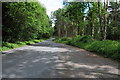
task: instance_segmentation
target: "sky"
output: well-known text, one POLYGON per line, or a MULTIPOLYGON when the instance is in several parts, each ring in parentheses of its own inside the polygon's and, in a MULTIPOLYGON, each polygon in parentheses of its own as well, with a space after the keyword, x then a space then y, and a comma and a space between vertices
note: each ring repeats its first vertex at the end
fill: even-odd
POLYGON ((63 7, 63 0, 37 0, 39 1, 46 7, 48 16, 50 17, 51 16, 51 12, 63 7))

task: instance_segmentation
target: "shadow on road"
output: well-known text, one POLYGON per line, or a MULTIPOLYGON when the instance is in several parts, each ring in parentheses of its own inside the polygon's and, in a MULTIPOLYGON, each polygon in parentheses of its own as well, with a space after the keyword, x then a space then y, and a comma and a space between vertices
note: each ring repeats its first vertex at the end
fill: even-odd
POLYGON ((100 57, 94 54, 87 51, 81 49, 75 48, 61 44, 55 43, 51 41, 45 41, 40 43, 32 45, 31 45, 17 49, 7 53, 14 53, 12 54, 3 55, 3 77, 6 78, 118 78, 118 76, 120 76, 118 72, 118 64, 113 62, 113 61, 100 57))

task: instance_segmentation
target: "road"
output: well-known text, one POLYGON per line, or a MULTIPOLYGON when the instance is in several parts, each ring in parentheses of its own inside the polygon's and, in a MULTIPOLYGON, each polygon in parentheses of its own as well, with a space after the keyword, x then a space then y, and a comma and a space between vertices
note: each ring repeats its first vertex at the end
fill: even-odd
POLYGON ((2 74, 3 78, 118 78, 119 74, 118 72, 120 71, 118 68, 118 63, 106 58, 101 57, 94 54, 85 50, 71 46, 66 45, 58 43, 55 43, 51 40, 45 40, 43 42, 31 45, 26 46, 12 50, 2 52, 6 54, 2 54, 2 74))

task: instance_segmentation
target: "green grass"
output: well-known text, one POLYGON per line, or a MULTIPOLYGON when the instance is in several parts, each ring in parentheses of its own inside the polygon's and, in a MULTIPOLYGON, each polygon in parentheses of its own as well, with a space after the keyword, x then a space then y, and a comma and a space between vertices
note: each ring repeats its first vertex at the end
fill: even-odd
POLYGON ((10 43, 6 42, 2 42, 2 47, 0 48, 0 52, 12 49, 17 48, 23 46, 32 44, 37 43, 38 43, 44 40, 45 39, 41 39, 39 40, 34 40, 22 42, 10 43))
POLYGON ((34 43, 36 43, 40 42, 40 40, 33 40, 34 43))
POLYGON ((27 45, 34 44, 36 42, 30 41, 25 41, 26 46, 27 45))
POLYGON ((94 52, 105 57, 110 58, 116 60, 120 62, 120 42, 111 40, 105 40, 101 41, 93 40, 92 37, 88 36, 75 36, 77 37, 70 38, 66 38, 66 37, 54 40, 56 41, 54 42, 62 43, 74 46, 85 49, 89 51, 94 52))

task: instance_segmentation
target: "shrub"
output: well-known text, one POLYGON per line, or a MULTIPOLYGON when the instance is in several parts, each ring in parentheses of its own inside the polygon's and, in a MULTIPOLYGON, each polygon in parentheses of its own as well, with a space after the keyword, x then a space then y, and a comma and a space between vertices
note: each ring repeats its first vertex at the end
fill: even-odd
POLYGON ((7 50, 19 47, 24 45, 28 45, 33 44, 36 42, 36 43, 44 40, 45 39, 41 39, 39 40, 27 41, 23 42, 19 42, 19 41, 15 43, 2 42, 2 47, 0 48, 1 50, 0 49, 1 52, 7 50))
POLYGON ((14 43, 11 43, 11 48, 15 48, 19 46, 18 45, 14 43))
POLYGON ((37 43, 41 41, 42 40, 33 40, 33 42, 37 43))
POLYGON ((32 41, 25 41, 26 45, 34 44, 34 42, 32 41))
POLYGON ((91 42, 93 41, 91 36, 77 36, 72 39, 75 40, 77 42, 82 42, 86 43, 91 42))
POLYGON ((18 45, 26 45, 26 43, 24 42, 17 42, 18 45))
POLYGON ((104 56, 109 57, 113 57, 111 56, 115 54, 114 53, 118 52, 118 46, 119 42, 115 41, 107 40, 103 41, 95 41, 90 45, 87 47, 87 50, 92 51, 99 53, 103 55, 104 53, 104 56))
POLYGON ((85 43, 88 43, 93 41, 91 36, 82 36, 80 40, 81 41, 85 43))
POLYGON ((2 46, 4 46, 10 48, 11 48, 11 43, 5 42, 4 42, 2 46))
POLYGON ((70 44, 71 40, 70 42, 71 39, 66 37, 61 37, 63 38, 56 38, 54 41, 58 43, 69 44, 70 44))
POLYGON ((39 42, 44 41, 42 40, 47 40, 45 39, 40 39, 39 42))
POLYGON ((64 37, 60 39, 62 40, 60 41, 66 41, 70 40, 66 37, 64 37))
POLYGON ((115 59, 116 60, 120 61, 120 53, 116 53, 114 54, 113 54, 111 58, 115 59))
POLYGON ((89 51, 96 52, 99 54, 105 56, 103 57, 107 57, 120 61, 120 42, 116 41, 108 40, 100 41, 96 41, 91 38, 93 37, 87 36, 75 36, 77 37, 73 37, 72 39, 65 38, 67 37, 56 40, 56 42, 67 44, 71 45, 85 49, 89 51))
POLYGON ((6 47, 2 47, 0 50, 0 51, 9 50, 11 48, 6 47))
POLYGON ((2 46, 5 47, 9 48, 13 48, 18 47, 18 44, 14 43, 3 42, 2 46))

